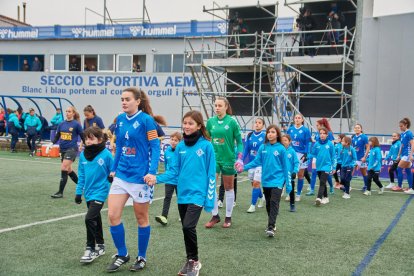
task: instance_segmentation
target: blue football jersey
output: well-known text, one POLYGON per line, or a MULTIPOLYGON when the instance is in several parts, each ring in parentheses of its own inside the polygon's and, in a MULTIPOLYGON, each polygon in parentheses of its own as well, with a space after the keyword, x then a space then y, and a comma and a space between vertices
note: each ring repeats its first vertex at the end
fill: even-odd
POLYGON ((247 136, 247 140, 245 141, 245 145, 243 155, 243 160, 246 160, 247 163, 253 161, 257 154, 257 152, 260 147, 264 142, 265 141, 266 131, 262 130, 264 131, 257 132, 253 132, 247 136))
POLYGON ((411 140, 413 140, 413 133, 410 131, 412 130, 407 129, 406 131, 401 134, 401 141, 402 147, 401 156, 408 156, 411 150, 411 140))
POLYGON ((119 115, 117 119, 117 123, 115 131, 116 139, 116 153, 114 163, 112 170, 116 172, 116 177, 128 182, 141 184, 145 183, 143 178, 147 173, 156 174, 158 166, 160 151, 160 145, 156 130, 157 128, 154 119, 149 115, 140 111, 129 118, 125 113, 119 115))
POLYGON ((311 134, 309 130, 309 129, 302 125, 301 127, 297 128, 295 126, 291 126, 288 130, 287 133, 290 135, 291 139, 291 145, 296 152, 303 153, 308 153, 309 149, 309 143, 311 140, 311 134))
POLYGON ((368 143, 368 138, 365 134, 361 133, 360 135, 354 135, 352 138, 352 144, 356 152, 357 158, 357 160, 359 160, 364 157, 366 150, 366 146, 368 143))

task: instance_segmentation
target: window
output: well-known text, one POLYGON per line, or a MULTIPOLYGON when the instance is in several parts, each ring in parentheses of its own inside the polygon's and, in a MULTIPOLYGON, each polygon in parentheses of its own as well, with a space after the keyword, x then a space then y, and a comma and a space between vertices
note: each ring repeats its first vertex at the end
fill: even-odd
POLYGON ((114 72, 114 55, 112 54, 103 54, 98 56, 99 65, 98 69, 101 73, 103 71, 114 72))
POLYGON ((133 72, 145 72, 146 70, 146 56, 144 55, 133 55, 133 72))
POLYGON ((172 55, 170 54, 166 54, 168 55, 154 55, 154 72, 171 72, 172 68, 172 55))
POLYGON ((84 71, 89 71, 94 72, 92 71, 97 71, 98 57, 97 55, 84 55, 84 71))
POLYGON ((173 65, 172 72, 183 72, 184 66, 184 55, 176 54, 174 55, 173 56, 173 65))
POLYGON ((69 55, 69 71, 81 71, 82 58, 81 55, 69 55))
POLYGON ((117 65, 118 66, 117 71, 120 72, 132 72, 133 70, 133 56, 131 55, 119 55, 117 56, 118 60, 117 65))
POLYGON ((52 57, 52 61, 51 63, 53 67, 52 66, 52 71, 66 71, 66 63, 67 65, 66 55, 53 55, 52 57))

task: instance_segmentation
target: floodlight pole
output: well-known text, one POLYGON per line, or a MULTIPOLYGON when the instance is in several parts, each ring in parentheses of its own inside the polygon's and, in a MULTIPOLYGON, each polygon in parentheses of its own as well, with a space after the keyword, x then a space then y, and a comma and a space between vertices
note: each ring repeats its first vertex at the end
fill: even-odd
POLYGON ((351 120, 351 124, 354 125, 358 122, 359 118, 359 99, 361 71, 360 69, 361 65, 361 46, 362 32, 363 10, 363 1, 357 1, 357 5, 355 38, 354 67, 353 77, 352 92, 352 105, 351 120))

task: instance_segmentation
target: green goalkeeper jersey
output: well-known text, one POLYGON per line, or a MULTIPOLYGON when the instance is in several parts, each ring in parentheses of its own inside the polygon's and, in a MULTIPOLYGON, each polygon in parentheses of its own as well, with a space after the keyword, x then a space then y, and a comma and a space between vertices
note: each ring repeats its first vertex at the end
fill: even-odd
POLYGON ((216 162, 234 162, 236 158, 235 147, 237 144, 237 154, 243 152, 243 147, 241 133, 239 125, 235 119, 229 115, 225 115, 222 119, 219 119, 217 115, 209 119, 206 126, 207 130, 210 135, 211 139, 214 149, 216 157, 216 162))

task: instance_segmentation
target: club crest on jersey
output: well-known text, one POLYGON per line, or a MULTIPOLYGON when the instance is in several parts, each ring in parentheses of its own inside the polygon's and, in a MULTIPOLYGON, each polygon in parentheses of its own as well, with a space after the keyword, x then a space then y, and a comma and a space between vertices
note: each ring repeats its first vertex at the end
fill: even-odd
POLYGON ((103 159, 101 158, 96 162, 101 166, 105 163, 103 159))
POLYGON ((123 122, 120 122, 119 125, 119 127, 122 127, 123 126, 123 122))
POLYGON ((303 130, 299 130, 299 133, 303 133, 303 130))
POLYGON ((71 133, 73 131, 73 127, 70 127, 69 130, 71 133))
POLYGON ((261 142, 262 140, 263 142, 263 138, 261 136, 258 140, 261 142))
POLYGON ((140 125, 138 122, 139 121, 135 121, 133 125, 134 129, 138 128, 140 125))
POLYGON ((204 153, 202 149, 198 149, 196 152, 196 153, 200 158, 204 153))
POLYGON ((276 156, 280 155, 279 154, 279 152, 277 150, 272 153, 276 156))
POLYGON ((223 128, 227 130, 229 129, 229 126, 227 125, 223 128))
POLYGON ((328 145, 326 145, 325 148, 328 149, 331 147, 328 145))
POLYGON ((292 155, 289 153, 287 156, 289 159, 292 158, 292 155))

